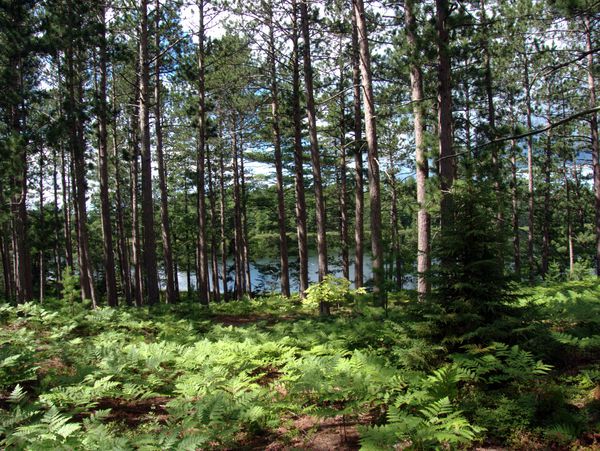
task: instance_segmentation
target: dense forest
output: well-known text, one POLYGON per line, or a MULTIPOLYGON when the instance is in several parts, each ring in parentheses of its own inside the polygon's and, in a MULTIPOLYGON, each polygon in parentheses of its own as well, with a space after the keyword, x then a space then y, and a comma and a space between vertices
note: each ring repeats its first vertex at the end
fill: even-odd
POLYGON ((442 449, 497 446, 519 449, 597 449, 600 445, 600 156, 597 100, 600 2, 593 0, 403 0, 263 0, 252 2, 229 0, 0 0, 0 299, 0 445, 12 449, 442 449))

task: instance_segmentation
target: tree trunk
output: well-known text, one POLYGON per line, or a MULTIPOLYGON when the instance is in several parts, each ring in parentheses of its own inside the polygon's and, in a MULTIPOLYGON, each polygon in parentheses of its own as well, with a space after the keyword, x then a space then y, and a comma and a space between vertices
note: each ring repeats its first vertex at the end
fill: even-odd
POLYGON ((353 98, 354 134, 354 152, 355 174, 355 226, 354 230, 355 244, 355 287, 359 288, 363 286, 364 280, 363 266, 364 244, 364 204, 363 161, 362 121, 361 100, 360 57, 356 17, 354 8, 352 8, 352 34, 353 98))
POLYGON ((453 154, 452 135, 452 105, 451 82, 451 66, 449 48, 449 37, 448 20, 450 13, 448 0, 436 0, 436 24, 438 59, 437 75, 438 79, 438 120, 439 164, 440 184, 442 197, 441 202, 441 214, 440 223, 443 238, 447 230, 453 226, 453 204, 451 191, 455 176, 456 158, 453 154))
MULTIPOLYGON (((487 138, 491 141, 495 139, 497 135, 495 116, 495 108, 493 94, 493 80, 491 66, 491 57, 487 33, 487 20, 485 8, 485 0, 480 0, 481 21, 484 27, 483 52, 484 74, 484 80, 487 104, 487 116, 489 130, 487 138)), ((503 230, 504 219, 503 198, 501 190, 502 186, 502 173, 501 161, 499 157, 499 146, 496 144, 491 146, 492 168, 492 176, 495 192, 496 190, 497 210, 497 223, 499 231, 503 230)), ((502 267, 505 265, 501 262, 502 267)))
POLYGON ((122 201, 121 184, 121 175, 120 164, 121 156, 118 151, 117 134, 116 96, 115 89, 115 81, 113 78, 112 101, 112 108, 115 113, 112 122, 112 132, 113 152, 115 168, 115 186, 116 208, 116 215, 118 239, 118 252, 120 271, 121 282, 123 289, 125 300, 127 305, 132 305, 132 289, 131 272, 129 262, 129 254, 126 243, 125 230, 123 212, 126 208, 122 201))
POLYGON ((168 202, 167 179, 167 171, 166 164, 164 160, 162 122, 161 91, 160 75, 161 67, 161 53, 159 28, 160 22, 160 0, 155 0, 155 8, 154 12, 155 16, 155 49, 156 53, 155 60, 154 111, 156 143, 156 151, 158 168, 160 195, 161 235, 163 248, 164 264, 166 279, 166 301, 170 304, 176 302, 175 281, 171 235, 168 202))
MULTIPOLYGON (((551 130, 549 130, 547 136, 546 152, 544 166, 544 191, 543 206, 544 210, 543 214, 542 233, 542 254, 541 275, 545 278, 549 269, 550 258, 551 230, 551 170, 552 148, 552 135, 551 130)), ((551 123, 551 107, 548 105, 548 122, 551 123)))
POLYGON ((298 9, 296 0, 292 0, 292 6, 293 12, 292 19, 293 23, 292 28, 292 94, 293 121, 294 127, 294 160, 295 182, 295 207, 299 265, 299 289, 301 297, 305 297, 305 292, 308 287, 308 252, 307 229, 307 220, 306 205, 304 183, 304 155, 302 140, 302 126, 300 104, 300 79, 299 56, 299 42, 298 9))
MULTIPOLYGON (((15 173, 11 178, 11 182, 14 194, 11 199, 11 207, 13 230, 13 248, 15 287, 17 302, 25 302, 33 300, 32 273, 30 253, 27 241, 27 191, 28 187, 27 182, 28 167, 27 156, 27 140, 23 133, 25 118, 24 106, 18 100, 10 105, 9 119, 11 131, 17 139, 17 148, 14 155, 15 173)), ((23 87, 23 76, 22 71, 23 63, 22 58, 19 54, 9 62, 9 71, 14 77, 11 87, 15 93, 21 94, 23 87)))
MULTIPOLYGON (((592 145, 593 179, 595 203, 595 222, 596 244, 596 275, 600 278, 600 148, 598 126, 597 113, 592 113, 590 120, 590 128, 592 145)), ((589 101, 590 108, 596 107, 596 96, 594 74, 594 64, 592 48, 591 30, 590 17, 586 15, 584 18, 586 37, 586 50, 588 53, 587 59, 588 65, 588 79, 589 101)))
MULTIPOLYGON (((0 240, 1 238, 0 246, 3 270, 4 292, 5 299, 8 301, 13 299, 14 292, 13 285, 13 275, 11 263, 11 259, 9 241, 10 241, 8 223, 3 220, 0 224, 0 240)), ((1 178, 0 181, 0 205, 5 205, 4 189, 1 178)))
POLYGON ((521 272, 520 237, 519 224, 519 212, 518 189, 517 162, 517 155, 518 149, 515 140, 511 140, 511 182, 512 204, 513 253, 514 271, 518 281, 520 280, 521 272))
POLYGON ((60 222, 58 199, 58 158, 56 148, 53 146, 52 155, 53 166, 52 170, 53 206, 53 214, 55 226, 54 229, 55 236, 54 237, 55 242, 54 249, 54 254, 56 278, 57 284, 60 284, 62 279, 62 270, 60 250, 60 235, 61 231, 59 226, 60 222))
POLYGON ((219 302, 220 300, 219 277, 218 270, 217 239, 216 203, 213 180, 213 170, 211 162, 211 158, 210 154, 207 158, 208 186, 209 192, 210 213, 211 235, 211 271, 212 291, 213 295, 212 300, 219 302))
POLYGON ((566 207, 567 229, 568 258, 569 264, 569 273, 571 277, 574 275, 574 253, 573 230, 572 221, 571 200, 571 196, 570 181, 567 174, 566 159, 563 163, 563 174, 565 183, 566 195, 566 207))
POLYGON ((268 53, 270 73, 272 118, 275 168, 276 170, 276 184, 278 208, 279 241, 280 261, 280 282, 282 295, 286 297, 290 297, 289 270, 287 236, 287 228, 285 206, 283 174, 283 170, 281 150, 281 139, 279 109, 279 99, 277 77, 274 34, 273 27, 273 19, 272 4, 269 2, 268 9, 269 49, 268 53))
POLYGON ((342 274, 345 279, 349 280, 349 256, 348 233, 347 202, 347 162, 346 157, 347 153, 346 130, 346 106, 345 83, 343 49, 344 51, 342 36, 340 36, 339 49, 340 58, 338 62, 340 74, 339 84, 338 88, 340 104, 339 133, 339 188, 340 236, 340 242, 342 265, 342 274))
MULTIPOLYGON (((302 46, 306 99, 306 111, 308 119, 308 124, 311 149, 311 162, 316 205, 317 248, 318 260, 319 281, 322 281, 328 273, 327 258, 326 217, 321 174, 321 165, 317 132, 316 114, 314 97, 313 76, 313 72, 310 47, 310 34, 309 25, 308 8, 306 0, 301 0, 300 5, 301 28, 303 39, 303 48, 302 46)), ((322 302, 320 309, 321 313, 328 314, 328 306, 322 302)))
POLYGON ((220 153, 219 160, 219 183, 220 205, 220 227, 221 243, 222 273, 223 295, 225 300, 227 300, 228 296, 227 275, 228 277, 227 258, 227 239, 225 227, 225 223, 226 219, 225 214, 225 182, 224 177, 225 177, 223 152, 220 153))
POLYGON ((140 85, 139 112, 139 125, 141 144, 142 211, 143 235, 143 262, 146 284, 147 301, 150 306, 159 302, 159 291, 155 235, 154 230, 154 212, 153 203, 150 134, 149 101, 149 68, 147 0, 140 0, 140 47, 139 64, 140 76, 139 81, 140 85))
MULTIPOLYGON (((533 160, 533 139, 530 135, 527 139, 528 182, 528 245, 527 252, 528 256, 529 278, 530 283, 534 281, 535 273, 534 250, 534 205, 533 160)), ((524 55, 525 59, 524 76, 524 83, 526 98, 526 118, 528 131, 532 131, 532 118, 531 91, 529 77, 529 63, 527 53, 527 48, 525 48, 524 55)))
POLYGON ((199 11, 198 52, 198 105, 199 109, 198 122, 197 185, 198 194, 197 205, 198 227, 197 270, 197 280, 199 300, 201 304, 208 305, 208 267, 206 233, 205 190, 205 150, 206 128, 205 85, 204 41, 205 37, 204 20, 204 0, 197 0, 199 11))
POLYGON ((241 299, 245 292, 246 283, 245 278, 245 265, 243 239, 243 228, 241 206, 241 195, 238 153, 237 126, 237 120, 234 119, 232 126, 232 144, 233 160, 234 210, 234 218, 235 272, 235 287, 237 299, 241 299))
POLYGON ((368 164, 371 236, 372 266, 374 281, 374 292, 379 301, 383 306, 385 298, 383 260, 380 183, 376 119, 368 39, 364 5, 363 0, 353 0, 353 7, 355 12, 358 34, 360 57, 360 66, 363 92, 365 129, 368 152, 368 164))
POLYGON ((102 235, 106 290, 107 294, 107 302, 110 307, 114 307, 118 304, 113 244, 113 234, 110 213, 108 159, 108 133, 107 129, 108 115, 108 109, 106 97, 107 93, 107 64, 106 41, 106 8, 105 4, 100 4, 100 35, 99 68, 100 74, 98 112, 99 158, 100 197, 101 201, 101 213, 102 235))
POLYGON ((245 292, 251 294, 252 290, 250 272, 249 244, 246 206, 247 204, 247 198, 245 180, 245 178, 243 144, 240 138, 239 143, 239 156, 240 164, 239 168, 240 180, 241 208, 242 243, 244 279, 245 283, 245 292))
MULTIPOLYGON (((44 162, 44 154, 43 149, 40 149, 39 166, 39 205, 40 213, 39 228, 42 235, 40 236, 45 236, 44 198, 43 168, 44 162)), ((45 296, 46 279, 45 274, 45 264, 44 245, 39 250, 39 299, 40 303, 43 303, 45 296)))
POLYGON ((89 256, 89 245, 87 223, 86 198, 86 188, 85 142, 83 120, 80 110, 83 94, 83 82, 80 77, 80 64, 76 64, 74 52, 71 48, 67 50, 67 60, 68 74, 67 78, 69 110, 68 114, 70 146, 72 153, 71 161, 73 182, 72 186, 75 210, 76 227, 78 242, 78 249, 79 271, 82 299, 90 299, 94 308, 97 306, 95 290, 89 256))
POLYGON ((431 234, 430 216, 426 207, 426 189, 429 169, 424 140, 424 122, 425 114, 423 102, 424 97, 423 88, 423 75, 417 59, 419 52, 416 31, 416 23, 413 0, 406 0, 405 5, 405 20, 408 41, 412 55, 410 68, 411 88, 411 99, 413 103, 416 173, 416 184, 418 211, 417 218, 417 292, 420 300, 423 300, 429 291, 429 284, 427 275, 431 268, 430 238, 431 234))
POLYGON ((73 254, 71 230, 71 205, 70 198, 71 188, 69 183, 71 178, 68 174, 68 165, 66 159, 64 146, 60 148, 61 155, 61 175, 62 197, 62 205, 64 218, 63 229, 65 244, 65 251, 66 265, 72 269, 73 269, 73 254))
POLYGON ((390 261, 390 266, 389 281, 395 280, 396 284, 395 287, 398 291, 402 289, 402 261, 400 253, 400 236, 399 223, 401 222, 398 210, 398 188, 396 180, 396 170, 397 164, 394 158, 394 150, 391 146, 389 149, 389 162, 390 166, 389 175, 389 180, 391 192, 391 201, 390 224, 392 247, 392 257, 390 261))
MULTIPOLYGON (((139 195, 139 169, 138 160, 140 152, 139 145, 139 137, 136 131, 135 124, 135 117, 132 115, 130 124, 132 152, 131 170, 130 175, 131 179, 130 183, 131 193, 131 197, 130 201, 131 205, 132 229, 132 263, 134 267, 135 286, 134 295, 135 304, 139 307, 143 305, 144 293, 144 283, 142 267, 142 252, 139 225, 139 205, 138 201, 139 195)), ((136 102, 140 92, 136 89, 136 102)))

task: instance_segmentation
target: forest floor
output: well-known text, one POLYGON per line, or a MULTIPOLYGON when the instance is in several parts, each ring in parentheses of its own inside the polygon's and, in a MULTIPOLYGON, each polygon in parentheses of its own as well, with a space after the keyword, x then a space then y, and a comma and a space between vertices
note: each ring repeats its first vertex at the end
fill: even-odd
POLYGON ((453 447, 475 449, 600 449, 600 283, 592 280, 519 290, 519 316, 499 319, 482 332, 486 342, 457 342, 435 336, 436 321, 414 310, 413 293, 392 294, 388 313, 372 306, 365 295, 321 318, 309 307, 277 296, 212 305, 208 308, 185 302, 171 306, 90 310, 87 306, 49 299, 45 304, 0 305, 0 446, 10 449, 124 449, 159 450, 176 449, 287 450, 424 449, 453 447))

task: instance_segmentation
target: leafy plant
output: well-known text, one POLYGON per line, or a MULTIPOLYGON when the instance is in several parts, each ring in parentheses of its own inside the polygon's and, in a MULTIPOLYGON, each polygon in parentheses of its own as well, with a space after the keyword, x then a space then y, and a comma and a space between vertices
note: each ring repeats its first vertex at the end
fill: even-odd
POLYGON ((320 282, 312 285, 306 291, 306 296, 303 301, 304 304, 313 307, 328 308, 332 305, 340 306, 348 303, 353 300, 355 295, 366 293, 363 287, 356 290, 350 290, 351 282, 344 278, 339 278, 329 274, 320 282))

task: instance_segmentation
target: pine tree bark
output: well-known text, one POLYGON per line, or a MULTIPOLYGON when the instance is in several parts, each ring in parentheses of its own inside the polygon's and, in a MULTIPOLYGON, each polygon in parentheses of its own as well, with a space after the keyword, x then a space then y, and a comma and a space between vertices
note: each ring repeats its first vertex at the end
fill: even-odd
POLYGON ((339 186, 340 186, 339 197, 340 227, 340 242, 342 266, 342 274, 345 279, 349 280, 349 259, 348 228, 347 205, 347 162, 346 117, 345 73, 344 69, 343 46, 342 36, 340 36, 339 47, 339 52, 340 56, 338 62, 340 74, 338 89, 340 114, 339 123, 339 186))
POLYGON ((219 284, 217 240, 216 202, 214 189, 213 176, 213 168, 211 162, 211 155, 207 155, 208 186, 209 192, 208 193, 210 209, 210 217, 211 233, 210 237, 211 257, 211 267, 212 295, 211 299, 214 301, 219 302, 221 298, 219 284))
POLYGON ((59 224, 60 224, 60 219, 58 201, 58 159, 56 147, 53 147, 52 152, 52 179, 53 201, 53 215, 55 224, 54 231, 55 235, 54 237, 55 243, 54 248, 55 272, 57 285, 62 282, 62 268, 60 250, 60 236, 61 232, 59 224))
POLYGON ((208 305, 208 269, 206 227, 205 186, 205 155, 206 123, 205 88, 205 64, 204 60, 205 56, 204 42, 205 38, 204 19, 204 0, 197 0, 197 5, 199 10, 198 51, 198 106, 199 110, 198 117, 198 139, 197 164, 197 194, 198 192, 197 205, 198 228, 197 269, 196 275, 197 277, 198 293, 200 304, 208 305))
POLYGON ((161 88, 160 76, 161 72, 161 57, 160 34, 159 30, 160 22, 160 0, 156 0, 154 12, 155 16, 155 32, 154 41, 156 54, 155 59, 154 112, 156 143, 156 151, 158 167, 160 198, 161 232, 166 280, 166 301, 170 304, 176 302, 174 267, 168 202, 167 179, 167 170, 164 158, 163 143, 162 121, 161 88))
MULTIPOLYGON (((9 234, 10 236, 8 221, 2 221, 0 224, 0 248, 3 268, 4 296, 7 301, 13 300, 14 295, 13 283, 14 284, 9 243, 10 241, 9 234)), ((4 190, 1 178, 0 181, 0 205, 5 205, 4 190)))
MULTIPOLYGON (((528 245, 527 249, 529 276, 529 281, 533 282, 535 275, 534 248, 534 202, 533 157, 533 139, 531 135, 527 139, 528 190, 528 245)), ((526 98, 526 118, 528 131, 532 131, 532 116, 531 93, 529 74, 529 64, 527 52, 527 48, 524 49, 524 83, 526 98)))
POLYGON ((364 104, 365 131, 368 153, 368 166, 371 234, 372 268, 374 281, 374 292, 379 301, 383 305, 385 299, 382 236, 381 205, 379 165, 375 107, 373 90, 369 48, 364 5, 363 0, 353 0, 353 7, 355 12, 358 34, 361 76, 364 104))
POLYGON ((363 150, 362 127, 361 91, 360 68, 360 55, 355 11, 352 7, 352 59, 353 77, 352 77, 353 89, 354 142, 355 185, 355 225, 354 229, 355 247, 355 256, 354 260, 355 272, 355 288, 363 287, 364 279, 363 265, 364 257, 364 194, 363 171, 363 150))
MULTIPOLYGON (((596 275, 600 278, 600 145, 597 114, 593 113, 590 119, 590 130, 592 145, 593 179, 594 192, 596 248, 596 275)), ((594 74, 594 64, 592 48, 591 30, 590 17, 586 15, 584 19, 586 39, 586 50, 588 53, 587 59, 588 67, 587 71, 590 109, 596 107, 596 94, 594 74)))
POLYGON ((66 160, 65 149, 61 146, 60 152, 61 154, 61 178, 62 196, 63 214, 64 218, 63 225, 63 232, 65 243, 65 253, 66 265, 73 270, 73 255, 71 217, 71 200, 70 198, 71 188, 69 183, 71 178, 67 172, 69 165, 66 160))
POLYGON ((245 179, 244 159, 243 144, 240 138, 239 141, 239 158, 240 164, 239 168, 240 180, 241 210, 242 241, 243 259, 243 266, 245 286, 245 292, 251 295, 252 291, 250 269, 249 246, 247 215, 247 197, 245 179))
POLYGON ((132 296, 132 290, 131 271, 129 261, 129 253, 127 248, 123 212, 126 208, 122 200, 121 177, 120 161, 121 157, 118 152, 117 131, 117 117, 115 85, 115 81, 113 78, 112 99, 112 108, 113 112, 112 129, 112 136, 113 154, 115 170, 115 189, 116 211, 116 220, 118 239, 118 256, 119 262, 121 283, 125 299, 126 305, 132 305, 133 301, 132 296))
POLYGON ((268 52, 270 76, 271 94, 271 105, 273 136, 275 168, 276 170, 276 182, 278 213, 280 268, 280 282, 282 295, 286 297, 290 297, 289 268, 288 250, 287 239, 287 224, 286 220, 284 191, 282 158, 281 151, 281 138, 279 110, 279 90, 278 88, 275 49, 272 3, 270 2, 267 7, 268 9, 267 24, 269 32, 268 37, 268 44, 269 48, 268 52))
POLYGON ((140 73, 139 82, 139 124, 141 147, 142 208, 143 238, 143 263, 146 286, 147 304, 152 305, 159 303, 159 291, 155 235, 154 230, 154 215, 152 185, 152 173, 151 160, 149 104, 149 79, 148 24, 147 4, 149 0, 140 0, 140 43, 139 66, 140 73))
POLYGON ((521 259, 520 242, 519 219, 518 179, 517 172, 517 155, 518 149, 515 140, 511 140, 511 177, 512 217, 513 253, 514 271, 518 281, 520 280, 521 272, 521 259))
POLYGON ((241 205, 241 198, 240 175, 238 155, 239 155, 238 146, 237 123, 237 119, 234 119, 232 126, 233 178, 233 184, 234 190, 233 194, 234 206, 234 239, 235 253, 234 257, 235 261, 235 289, 237 299, 241 299, 245 293, 246 284, 245 275, 245 266, 243 236, 243 227, 241 205))
MULTIPOLYGON (((130 172, 130 193, 131 215, 132 241, 132 262, 134 269, 134 275, 135 281, 134 288, 134 297, 135 305, 139 307, 143 305, 144 295, 144 282, 142 266, 142 252, 140 231, 139 198, 139 165, 140 147, 139 136, 137 130, 135 113, 132 111, 130 122, 130 127, 132 154, 130 172)), ((136 89, 133 105, 139 105, 139 99, 140 91, 136 89)))
MULTIPOLYGON (((44 162, 44 154, 43 149, 40 149, 39 166, 39 192, 38 190, 39 200, 40 215, 39 226, 40 230, 44 235, 45 231, 44 198, 43 168, 44 162)), ((43 303, 46 294, 45 292, 46 286, 45 252, 44 245, 39 250, 39 298, 40 304, 43 303)))
POLYGON ((572 221, 571 198, 571 190, 570 181, 568 177, 566 159, 563 163, 563 175, 565 183, 566 197, 566 208, 567 230, 567 247, 569 266, 569 273, 572 277, 574 273, 574 262, 575 264, 574 253, 573 226, 572 221))
MULTIPOLYGON (((13 275, 17 301, 26 302, 33 299, 32 273, 30 252, 27 240, 28 217, 26 208, 28 188, 27 179, 28 172, 27 151, 27 144, 23 134, 26 113, 24 106, 20 100, 12 101, 9 110, 9 126, 13 135, 17 141, 16 151, 13 157, 15 172, 11 177, 11 186, 14 193, 11 198, 12 242, 14 265, 13 275)), ((10 87, 18 96, 22 94, 23 84, 23 61, 21 55, 16 52, 10 58, 8 71, 12 77, 10 87)))
POLYGON ((431 233, 430 215, 426 207, 426 190, 429 168, 424 139, 424 122, 425 114, 423 102, 424 98, 423 87, 423 77, 421 68, 417 59, 419 54, 416 23, 413 0, 405 0, 405 21, 408 42, 411 49, 410 77, 411 81, 411 99, 413 104, 416 172, 416 189, 418 209, 417 218, 417 292, 420 300, 424 300, 430 288, 427 275, 431 268, 431 253, 430 249, 431 233))
POLYGON ((99 67, 100 77, 98 95, 98 124, 99 146, 99 168, 101 211, 102 239, 107 299, 109 307, 114 307, 118 304, 113 241, 113 235, 110 211, 109 188, 108 159, 108 135, 107 124, 108 120, 107 91, 107 62, 106 39, 106 4, 100 4, 100 26, 99 67))
POLYGON ((227 261, 227 238, 225 226, 226 219, 225 200, 225 176, 223 151, 220 152, 219 159, 219 184, 220 206, 220 225, 222 270, 221 274, 222 278, 223 292, 224 299, 228 300, 228 291, 227 278, 228 274, 227 261))
POLYGON ((86 205, 85 142, 83 120, 80 108, 83 96, 83 84, 80 75, 83 71, 79 71, 81 64, 77 64, 75 60, 76 51, 72 48, 68 48, 66 53, 67 63, 68 106, 69 110, 67 114, 69 126, 69 143, 72 154, 71 158, 72 172, 72 187, 74 202, 76 227, 78 246, 79 273, 82 298, 91 300, 94 309, 97 305, 89 254, 89 246, 86 205))
MULTIPOLYGON (((480 0, 481 21, 483 24, 485 32, 483 40, 483 46, 484 80, 487 104, 488 138, 491 141, 495 139, 497 135, 496 124, 496 115, 493 94, 493 79, 491 65, 491 54, 489 49, 489 45, 487 31, 487 18, 485 8, 485 0, 480 0)), ((504 219, 503 196, 501 191, 502 187, 502 179, 501 181, 502 172, 501 161, 499 157, 499 145, 491 145, 492 175, 494 187, 496 192, 497 208, 497 222, 499 231, 503 229, 504 219)), ((504 266, 503 261, 500 265, 504 266)))
POLYGON ((298 8, 296 0, 292 0, 292 7, 293 11, 292 18, 292 100, 294 135, 294 161, 295 183, 295 210, 298 248, 299 266, 299 289, 301 297, 305 297, 305 292, 308 287, 308 252, 307 229, 307 221, 304 179, 304 153, 302 141, 302 128, 300 99, 299 39, 298 8))
MULTIPOLYGON (((309 21, 307 0, 300 0, 300 8, 301 28, 303 40, 302 52, 303 56, 304 73, 306 97, 306 111, 307 115, 311 150, 311 162, 316 205, 317 248, 318 266, 318 278, 321 282, 328 273, 327 252, 326 221, 325 204, 323 194, 323 187, 321 175, 321 163, 317 133, 316 114, 314 97, 313 76, 313 70, 311 58, 311 50, 309 21)), ((328 314, 328 306, 322 301, 320 308, 321 314, 328 314)))
POLYGON ((440 185, 442 197, 441 202, 441 213, 440 224, 443 236, 453 224, 453 204, 451 192, 455 176, 456 159, 453 154, 452 135, 452 105, 451 82, 451 66, 449 48, 449 37, 448 20, 450 13, 448 0, 436 0, 436 26, 438 58, 437 76, 438 80, 438 128, 439 162, 440 185))

